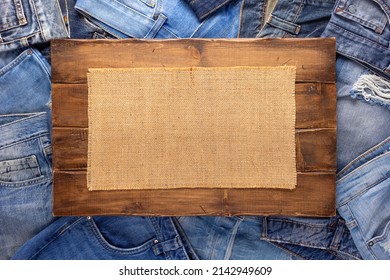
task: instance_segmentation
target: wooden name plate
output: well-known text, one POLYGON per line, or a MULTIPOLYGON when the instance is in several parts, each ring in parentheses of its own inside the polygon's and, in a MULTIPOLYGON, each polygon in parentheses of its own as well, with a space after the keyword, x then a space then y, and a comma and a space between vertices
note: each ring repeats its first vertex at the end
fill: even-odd
POLYGON ((54 174, 53 213, 58 216, 75 215, 166 215, 170 216, 203 215, 281 215, 304 216, 331 216, 335 214, 336 135, 335 43, 335 39, 221 39, 137 40, 53 40, 52 45, 53 120, 53 154, 54 174), (87 74, 89 68, 131 68, 178 67, 284 66, 296 66, 295 100, 296 106, 295 140, 296 154, 297 184, 296 189, 242 188, 190 188, 143 190, 116 190, 88 191, 87 185, 88 139, 88 97, 87 74))

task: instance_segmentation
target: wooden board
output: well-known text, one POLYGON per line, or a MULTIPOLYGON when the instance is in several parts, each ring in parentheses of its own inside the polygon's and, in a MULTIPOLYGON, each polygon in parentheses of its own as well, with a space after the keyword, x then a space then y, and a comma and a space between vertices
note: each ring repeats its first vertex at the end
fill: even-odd
POLYGON ((124 40, 53 40, 52 45, 53 120, 54 189, 53 210, 55 215, 251 215, 333 216, 335 212, 336 134, 335 43, 335 39, 218 39, 140 40, 136 39, 124 40), (282 66, 283 65, 296 65, 296 148, 298 179, 298 187, 293 190, 271 189, 188 189, 166 190, 88 191, 86 179, 88 140, 88 92, 86 76, 88 68, 170 67, 282 66))

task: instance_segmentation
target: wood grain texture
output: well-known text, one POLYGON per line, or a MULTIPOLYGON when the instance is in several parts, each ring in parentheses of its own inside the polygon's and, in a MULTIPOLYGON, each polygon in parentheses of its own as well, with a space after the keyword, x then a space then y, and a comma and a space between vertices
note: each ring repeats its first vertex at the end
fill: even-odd
MULTIPOLYGON (((296 99, 296 128, 302 129, 307 128, 336 128, 336 116, 334 112, 336 105, 335 84, 307 83, 296 84, 296 89, 295 93, 296 99)), ((52 88, 53 100, 52 104, 53 112, 53 126, 58 127, 79 127, 88 128, 88 89, 87 84, 53 84, 52 88)))
POLYGON ((296 39, 190 39, 168 40, 143 40, 139 39, 121 40, 54 40, 51 45, 52 53, 52 83, 86 83, 87 68, 157 67, 176 67, 249 66, 270 66, 295 65, 297 69, 296 80, 300 82, 335 82, 335 70, 334 66, 335 56, 335 39, 329 38, 321 39, 300 39, 298 44, 296 39))
MULTIPOLYGON (((296 131, 296 150, 297 172, 303 172, 308 171, 335 172, 335 168, 334 164, 336 155, 335 147, 336 145, 335 128, 323 128, 319 129, 301 129, 296 131)), ((55 156, 53 165, 55 170, 86 170, 87 166, 88 136, 88 128, 63 128, 53 127, 53 143, 55 156)))
POLYGON ((54 195, 53 210, 55 215, 232 215, 260 215, 331 216, 335 214, 336 131, 335 43, 335 39, 217 39, 143 40, 132 39, 128 40, 53 40, 52 46, 53 114, 54 195), (86 182, 88 123, 88 91, 86 83, 86 76, 88 68, 169 67, 277 66, 278 66, 293 65, 297 66, 296 96, 296 149, 298 177, 298 187, 293 190, 267 189, 198 189, 109 191, 88 191, 86 182))
POLYGON ((55 215, 99 215, 103 213, 107 215, 158 215, 166 216, 217 215, 279 215, 310 216, 323 216, 324 211, 329 214, 334 213, 335 192, 329 187, 335 180, 335 175, 327 173, 298 173, 298 183, 300 187, 293 190, 269 189, 252 190, 248 189, 199 189, 195 191, 190 189, 166 190, 120 191, 88 191, 86 187, 86 171, 55 171, 54 175, 54 205, 58 205, 54 210, 55 215))

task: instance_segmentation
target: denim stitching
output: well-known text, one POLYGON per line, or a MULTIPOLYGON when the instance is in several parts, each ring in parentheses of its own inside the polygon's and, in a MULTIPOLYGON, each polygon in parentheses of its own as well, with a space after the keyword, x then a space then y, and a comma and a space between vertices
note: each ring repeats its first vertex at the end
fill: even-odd
POLYGON ((51 164, 47 155, 45 151, 45 148, 41 138, 43 137, 39 137, 38 140, 40 144, 42 151, 42 153, 44 157, 48 167, 49 172, 48 176, 49 175, 51 178, 53 174, 52 168, 52 164, 51 164))
POLYGON ((232 231, 229 242, 227 248, 226 252, 225 253, 224 260, 229 260, 232 252, 235 239, 238 229, 241 223, 241 220, 237 220, 235 224, 232 230, 232 231))
MULTIPOLYGON (((353 14, 352 14, 345 10, 339 11, 338 12, 336 8, 335 13, 336 14, 342 16, 343 18, 351 20, 356 22, 359 24, 369 28, 373 30, 377 33, 376 30, 380 30, 380 33, 382 33, 384 29, 384 27, 381 27, 371 23, 362 19, 361 19, 353 14), (349 19, 352 18, 354 19, 349 19)), ((383 16, 386 18, 386 15, 383 16)), ((386 27, 386 22, 385 25, 386 27)))
POLYGON ((56 231, 52 238, 46 243, 36 252, 29 258, 31 260, 41 252, 58 238, 64 234, 68 229, 72 227, 76 224, 80 222, 83 219, 81 218, 77 218, 76 220, 69 224, 61 228, 59 229, 61 230, 56 231))
POLYGON ((26 50, 20 54, 12 61, 8 64, 4 66, 4 67, 0 69, 0 77, 4 75, 6 73, 13 68, 14 68, 20 64, 24 59, 30 55, 28 52, 28 50, 26 50))
POLYGON ((87 222, 95 237, 99 244, 107 250, 112 252, 121 254, 132 255, 147 251, 148 250, 153 246, 153 242, 154 238, 148 241, 147 241, 141 245, 133 248, 127 249, 117 247, 110 244, 103 236, 97 226, 92 217, 87 221, 87 222))
POLYGON ((40 65, 45 71, 44 72, 46 73, 47 77, 49 80, 50 82, 51 78, 51 72, 50 68, 47 68, 47 64, 44 63, 41 58, 39 54, 36 50, 32 49, 33 54, 36 59, 40 65))
POLYGON ((36 37, 41 35, 41 32, 39 31, 35 32, 30 34, 30 35, 20 38, 19 38, 13 40, 0 43, 0 46, 3 46, 13 44, 20 44, 20 46, 25 47, 21 42, 22 40, 26 40, 31 38, 36 37))
POLYGON ((36 6, 34 1, 30 1, 31 5, 32 5, 35 12, 35 16, 37 17, 37 21, 39 26, 40 31, 40 35, 41 35, 43 40, 46 41, 48 40, 45 37, 41 23, 41 21, 39 17, 39 15, 37 11, 36 6))
POLYGON ((231 0, 226 0, 226 1, 222 3, 216 7, 200 17, 201 20, 205 19, 205 18, 218 9, 223 6, 231 0))
MULTIPOLYGON (((382 142, 375 146, 371 148, 356 158, 352 161, 337 174, 337 177, 339 177, 343 175, 345 173, 351 168, 353 168, 352 166, 357 163, 368 155, 369 155, 376 150, 384 147, 390 140, 390 138, 387 138, 382 142)), ((351 170, 352 172, 355 168, 352 170, 351 170)))
MULTIPOLYGON (((390 178, 390 171, 389 174, 385 177, 384 177, 377 181, 372 184, 369 185, 362 189, 357 193, 354 196, 350 197, 345 201, 341 202, 336 206, 337 208, 343 206, 347 204, 354 199, 370 189, 383 182, 390 178)), ((348 173, 347 177, 349 175, 348 173)))

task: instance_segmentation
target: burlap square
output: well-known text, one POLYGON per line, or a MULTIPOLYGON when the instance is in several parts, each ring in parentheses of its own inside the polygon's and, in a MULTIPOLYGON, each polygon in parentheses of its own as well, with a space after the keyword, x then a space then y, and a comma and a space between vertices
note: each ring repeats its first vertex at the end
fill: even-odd
POLYGON ((175 188, 280 188, 293 189, 297 183, 295 152, 295 67, 275 67, 147 68, 111 69, 89 69, 88 78, 88 110, 89 124, 87 181, 89 190, 170 189, 175 188))

